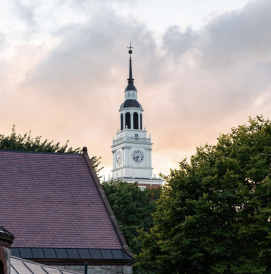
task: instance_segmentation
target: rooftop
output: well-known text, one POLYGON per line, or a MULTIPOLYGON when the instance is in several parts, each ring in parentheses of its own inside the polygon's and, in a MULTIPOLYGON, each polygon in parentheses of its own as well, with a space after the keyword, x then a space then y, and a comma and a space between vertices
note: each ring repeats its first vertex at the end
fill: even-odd
POLYGON ((76 273, 78 274, 78 272, 65 270, 64 269, 60 269, 56 267, 49 266, 36 263, 19 258, 11 256, 11 262, 10 260, 11 268, 11 274, 71 274, 76 273))
POLYGON ((128 99, 124 101, 125 102, 121 104, 120 109, 127 108, 131 108, 129 107, 136 108, 142 108, 141 104, 139 104, 139 102, 137 100, 133 99, 128 99))
POLYGON ((16 236, 14 241, 12 247, 47 248, 78 248, 101 249, 123 249, 115 228, 113 225, 103 198, 102 198, 85 158, 83 154, 32 153, 0 150, 0 180, 1 184, 0 199, 1 214, 0 218, 2 225, 16 236))

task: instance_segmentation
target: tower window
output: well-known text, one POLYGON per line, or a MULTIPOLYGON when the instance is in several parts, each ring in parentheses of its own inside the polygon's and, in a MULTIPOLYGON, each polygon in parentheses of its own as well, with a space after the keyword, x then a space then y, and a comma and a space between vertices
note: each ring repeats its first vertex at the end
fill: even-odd
POLYGON ((142 131, 142 114, 140 114, 140 128, 142 131))
POLYGON ((125 120, 126 124, 125 129, 126 127, 126 125, 128 129, 131 129, 131 116, 129 112, 128 111, 125 115, 125 120))
POLYGON ((132 128, 137 129, 139 128, 138 125, 138 114, 139 113, 135 112, 133 114, 133 119, 134 127, 132 128))
POLYGON ((123 114, 121 114, 120 118, 121 130, 123 130, 123 114))

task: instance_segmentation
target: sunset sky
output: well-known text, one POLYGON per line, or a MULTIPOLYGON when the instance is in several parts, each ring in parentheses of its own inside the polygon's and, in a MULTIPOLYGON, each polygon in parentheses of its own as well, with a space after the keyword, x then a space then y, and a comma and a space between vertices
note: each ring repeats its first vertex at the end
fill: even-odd
POLYGON ((27 1, 13 0, 0 0, 0 116, 1 134, 10 135, 13 123, 17 132, 22 134, 31 130, 33 136, 38 136, 63 143, 68 139, 71 146, 80 147, 87 146, 90 155, 102 156, 102 163, 105 167, 103 174, 108 175, 112 166, 111 144, 119 126, 119 106, 124 100, 124 90, 127 84, 128 72, 128 58, 127 47, 131 41, 134 48, 133 57, 133 74, 138 92, 138 100, 144 108, 144 118, 143 125, 152 136, 154 173, 168 173, 170 168, 178 168, 178 162, 194 153, 197 146, 203 145, 207 142, 214 144, 220 133, 227 133, 233 127, 247 122, 249 117, 263 114, 266 119, 271 117, 271 0, 84 0, 27 1))

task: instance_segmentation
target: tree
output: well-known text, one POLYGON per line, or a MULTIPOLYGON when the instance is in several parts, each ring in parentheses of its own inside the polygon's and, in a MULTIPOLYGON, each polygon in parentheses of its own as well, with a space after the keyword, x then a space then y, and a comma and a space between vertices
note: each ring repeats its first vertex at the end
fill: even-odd
POLYGON ((152 268, 157 273, 238 273, 242 274, 255 273, 271 273, 271 182, 270 178, 271 150, 271 122, 261 116, 254 119, 249 118, 249 124, 233 128, 229 134, 220 135, 216 145, 206 145, 198 148, 196 153, 189 162, 185 159, 179 163, 179 170, 171 170, 170 176, 165 177, 167 185, 163 190, 154 217, 155 225, 147 232, 142 232, 140 238, 143 243, 142 251, 139 256, 139 263, 152 268))
MULTIPOLYGON (((127 182, 119 181, 111 181, 109 182, 104 182, 102 185, 111 206, 115 215, 122 232, 131 250, 134 254, 138 254, 141 250, 142 241, 137 238, 139 234, 139 230, 149 230, 154 224, 151 214, 155 211, 156 205, 156 201, 160 198, 161 188, 140 190, 137 185, 137 183, 129 184, 127 182)), ((134 269, 134 273, 148 273, 145 269, 134 269)))
MULTIPOLYGON (((41 136, 35 137, 36 138, 31 137, 31 131, 29 134, 25 133, 24 135, 16 134, 15 127, 14 125, 10 136, 0 135, 0 149, 12 150, 23 151, 44 152, 61 153, 72 153, 77 154, 82 153, 82 149, 80 148, 73 149, 72 147, 68 147, 68 140, 65 145, 61 146, 59 142, 55 143, 52 141, 49 142, 46 138, 44 141, 41 141, 41 136)), ((101 161, 101 157, 93 156, 91 159, 91 161, 97 174, 104 168, 100 167, 101 161)))

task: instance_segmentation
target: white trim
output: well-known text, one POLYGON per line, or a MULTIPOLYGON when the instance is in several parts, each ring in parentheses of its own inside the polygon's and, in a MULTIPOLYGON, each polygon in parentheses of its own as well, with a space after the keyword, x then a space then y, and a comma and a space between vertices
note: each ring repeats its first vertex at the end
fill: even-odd
POLYGON ((142 184, 153 185, 158 185, 162 186, 164 184, 164 180, 160 179, 151 179, 135 178, 117 178, 118 180, 125 181, 129 183, 139 182, 138 183, 138 185, 142 184))

